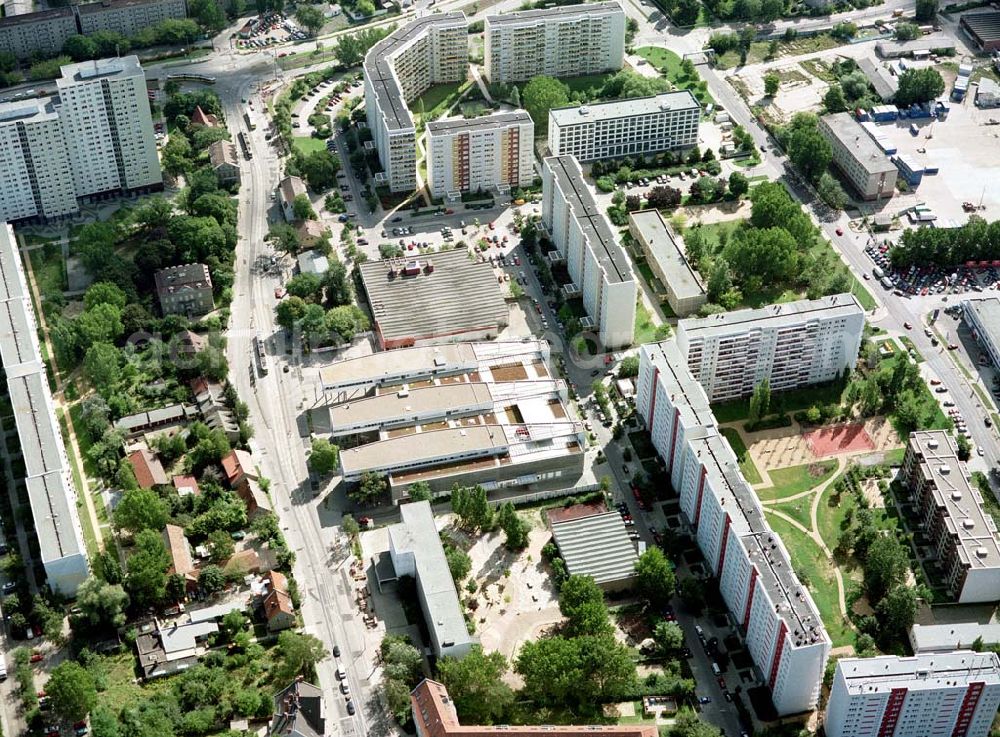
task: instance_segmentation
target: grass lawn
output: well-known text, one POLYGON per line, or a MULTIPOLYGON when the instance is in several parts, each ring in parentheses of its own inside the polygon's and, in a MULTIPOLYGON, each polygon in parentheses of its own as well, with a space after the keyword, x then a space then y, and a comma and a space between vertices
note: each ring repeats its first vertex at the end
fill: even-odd
MULTIPOLYGON (((788 56, 800 56, 830 49, 843 45, 843 43, 828 34, 819 34, 811 37, 799 37, 789 42, 779 41, 773 58, 788 56)), ((746 65, 756 64, 768 60, 771 42, 755 42, 751 46, 747 55, 746 65)), ((738 66, 740 62, 740 54, 736 51, 728 51, 724 54, 717 57, 715 65, 717 69, 728 69, 738 66)))
POLYGON ((772 514, 767 516, 770 526, 781 538, 790 556, 794 569, 809 590, 835 647, 854 644, 854 632, 844 617, 840 614, 838 592, 833 566, 816 543, 805 534, 777 516, 772 514))
POLYGON ((918 350, 917 351, 913 342, 908 336, 902 335, 899 339, 907 351, 914 351, 911 355, 916 363, 921 363, 925 360, 918 350))
POLYGON ((721 432, 729 442, 738 460, 740 469, 745 479, 752 485, 761 483, 762 479, 739 433, 733 428, 722 428, 721 432))
POLYGON ((682 58, 672 51, 657 47, 640 47, 635 53, 646 60, 674 85, 677 89, 690 89, 697 99, 703 106, 715 102, 707 90, 707 86, 701 79, 696 70, 691 77, 684 74, 681 66, 682 58))
POLYGON ((278 66, 285 70, 293 69, 320 63, 336 60, 337 56, 335 51, 331 50, 317 52, 303 52, 290 54, 277 60, 278 66))
POLYGON ((324 140, 310 136, 294 136, 293 141, 293 145, 295 149, 303 154, 310 154, 316 151, 326 150, 326 143, 324 140))
POLYGON ((857 279, 852 272, 851 275, 852 284, 851 291, 858 300, 862 307, 867 311, 875 309, 877 304, 874 298, 862 282, 857 279))
POLYGON ((40 293, 44 297, 56 295, 61 296, 66 287, 66 274, 60 246, 52 241, 39 248, 29 251, 31 262, 32 271, 40 293))
POLYGON ((781 512, 794 520, 807 529, 811 529, 811 514, 810 512, 813 499, 811 495, 769 506, 768 509, 773 509, 781 512))
POLYGON ((458 97, 471 82, 463 81, 453 83, 441 84, 432 86, 422 95, 412 102, 409 108, 425 121, 432 120, 443 115, 450 106, 456 101, 458 97))
MULTIPOLYGON (((846 387, 846 382, 838 381, 830 384, 811 386, 772 394, 770 405, 773 413, 780 409, 788 414, 807 409, 814 404, 839 404, 846 387)), ((749 415, 750 396, 741 399, 712 404, 712 409, 718 422, 723 424, 745 420, 749 415)))
MULTIPOLYGON (((852 510, 856 510, 857 506, 854 494, 846 492, 838 496, 835 492, 835 484, 831 484, 823 493, 817 512, 817 530, 829 549, 836 548, 841 532, 844 528, 844 521, 852 510)), ((885 530, 891 530, 897 527, 898 513, 895 508, 873 508, 873 519, 878 527, 885 530)))
POLYGON ((634 335, 634 344, 639 345, 657 340, 656 332, 658 326, 653 323, 652 319, 652 315, 646 307, 640 298, 636 304, 636 311, 634 335))
POLYGON ((827 460, 814 463, 779 469, 770 470, 769 475, 774 483, 772 487, 758 490, 759 497, 763 500, 771 500, 780 499, 808 491, 821 484, 832 476, 837 467, 837 462, 833 460, 827 460))
POLYGON ((601 74, 578 76, 579 77, 565 78, 560 80, 569 88, 571 92, 594 90, 601 88, 608 79, 614 76, 615 72, 601 74))

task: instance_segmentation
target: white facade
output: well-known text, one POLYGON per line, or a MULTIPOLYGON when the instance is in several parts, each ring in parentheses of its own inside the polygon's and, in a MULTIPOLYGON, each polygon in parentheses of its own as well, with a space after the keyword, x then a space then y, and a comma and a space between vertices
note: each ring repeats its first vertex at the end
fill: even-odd
POLYGON ((136 56, 63 66, 61 78, 56 81, 59 96, 0 104, 0 172, 0 220, 14 221, 29 218, 50 219, 78 213, 78 198, 100 193, 138 190, 160 186, 162 182, 144 76, 136 56))
POLYGON ((120 190, 132 190, 159 185, 162 181, 144 75, 136 56, 72 64, 62 67, 62 76, 56 82, 61 102, 60 115, 63 125, 77 196, 120 190))
POLYGON ((633 341, 637 293, 636 283, 628 259, 584 180, 579 164, 572 156, 547 157, 543 163, 543 223, 561 257, 565 259, 570 277, 581 294, 590 322, 582 327, 595 329, 601 344, 607 348, 618 348, 631 345, 633 341))
POLYGON ((432 85, 463 80, 466 76, 468 63, 468 31, 465 16, 460 12, 442 14, 435 13, 413 21, 376 44, 366 55, 363 67, 365 100, 367 120, 384 171, 376 173, 376 184, 388 186, 392 192, 408 192, 416 189, 416 125, 406 105, 432 85))
POLYGON ((849 658, 838 661, 825 718, 827 737, 986 737, 1000 704, 1000 659, 992 652, 954 651, 924 654, 912 657, 883 656, 863 659, 849 658))
POLYGON ((695 379, 699 381, 713 402, 730 400, 749 395, 764 379, 768 379, 772 392, 835 380, 842 372, 853 368, 857 359, 864 327, 864 310, 851 293, 814 299, 679 321, 677 332, 677 343, 695 379))
POLYGON ((428 184, 433 197, 442 198, 451 193, 486 191, 501 187, 516 188, 529 186, 533 179, 534 124, 526 111, 518 111, 511 113, 500 113, 470 120, 432 122, 427 124, 428 184))
POLYGON ((758 499, 740 473, 734 452, 719 431, 705 392, 690 373, 675 342, 642 345, 635 403, 679 496, 681 509, 713 574, 719 578, 720 591, 732 615, 744 633, 746 644, 761 679, 769 686, 777 713, 784 715, 810 710, 817 702, 824 669, 831 645, 820 617, 807 589, 799 582, 780 538, 768 526, 758 499))
POLYGON ((621 69, 624 62, 626 16, 619 2, 600 2, 510 13, 486 17, 484 27, 484 63, 486 75, 491 83, 510 83, 526 81, 536 76, 543 75, 559 78, 596 74, 621 69))
POLYGON ((831 145, 833 160, 865 201, 893 197, 898 170, 878 145, 865 131, 851 113, 844 112, 823 116, 819 122, 819 130, 831 145))
POLYGON ((574 155, 580 162, 646 154, 691 147, 697 144, 701 107, 689 89, 647 97, 552 109, 549 113, 548 144, 553 155, 574 155))

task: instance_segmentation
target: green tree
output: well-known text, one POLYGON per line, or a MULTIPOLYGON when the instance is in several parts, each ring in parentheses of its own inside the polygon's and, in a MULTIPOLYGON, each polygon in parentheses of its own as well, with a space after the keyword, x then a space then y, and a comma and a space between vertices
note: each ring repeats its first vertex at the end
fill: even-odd
POLYGON ((780 85, 780 78, 777 74, 772 72, 764 75, 764 87, 766 95, 772 97, 777 93, 780 85))
POLYGON ((559 599, 560 612, 569 620, 565 623, 564 632, 569 636, 576 637, 586 635, 597 635, 609 633, 613 630, 603 593, 591 576, 572 575, 560 586, 559 599))
POLYGON ((207 540, 210 552, 210 558, 213 563, 220 564, 228 560, 235 552, 235 544, 231 536, 226 530, 218 529, 209 533, 207 540))
POLYGON ((327 652, 322 642, 313 635, 303 634, 288 629, 280 633, 277 642, 277 657, 276 662, 272 667, 272 671, 275 681, 281 683, 290 683, 297 675, 302 675, 311 681, 315 674, 315 665, 327 656, 327 652))
POLYGON ((559 80, 551 77, 543 76, 538 76, 533 78, 525 85, 521 94, 522 102, 525 109, 530 115, 538 132, 543 133, 547 130, 549 109, 567 105, 569 101, 568 87, 559 80))
POLYGON ((307 28, 311 35, 316 35, 326 22, 323 13, 318 7, 307 5, 299 5, 296 10, 294 17, 299 24, 307 28))
POLYGON ((718 728, 701 720, 697 714, 689 708, 682 708, 677 714, 669 733, 670 737, 720 737, 721 733, 718 728))
POLYGON ((75 321, 75 327, 79 335, 81 344, 88 345, 100 342, 112 343, 122 336, 124 331, 120 308, 110 303, 98 303, 78 316, 75 321))
POLYGON ((172 177, 176 178, 190 171, 192 167, 192 150, 189 140, 180 130, 175 129, 171 133, 169 139, 161 151, 161 164, 163 169, 172 177))
POLYGON ((619 362, 617 374, 619 378, 634 378, 638 376, 639 372, 639 358, 636 356, 627 356, 619 362))
POLYGON ((333 472, 339 465, 339 448, 328 440, 324 438, 314 438, 311 444, 311 451, 308 460, 309 469, 323 477, 333 472))
POLYGON ((969 440, 965 435, 959 434, 956 439, 957 449, 957 455, 959 459, 965 461, 969 459, 971 455, 971 444, 969 440))
POLYGON ((433 497, 433 493, 429 483, 425 481, 418 481, 411 484, 407 489, 407 493, 411 502, 431 501, 433 497))
POLYGON ((299 155, 296 159, 296 163, 302 175, 313 190, 317 192, 324 192, 335 186, 337 181, 336 176, 340 168, 339 159, 332 153, 326 150, 318 150, 305 155, 299 155))
POLYGON ((78 589, 76 604, 80 611, 80 615, 91 628, 100 628, 107 627, 118 628, 125 624, 126 620, 124 610, 128 603, 128 597, 121 585, 113 585, 95 576, 91 576, 83 582, 78 589))
POLYGON ((729 178, 729 190, 737 199, 741 197, 749 191, 749 180, 743 173, 733 171, 729 178))
POLYGON ((505 546, 508 550, 517 551, 524 550, 528 546, 530 526, 518 515, 511 502, 506 502, 500 508, 497 517, 498 524, 505 534, 505 546))
POLYGON ((575 639, 558 636, 526 642, 522 645, 515 662, 514 669, 523 679, 526 693, 532 694, 533 699, 545 704, 563 705, 573 702, 581 696, 582 686, 587 674, 583 671, 578 645, 575 639))
POLYGON ((278 223, 271 226, 265 240, 270 243, 276 250, 291 254, 297 253, 299 249, 299 244, 297 235, 295 229, 290 225, 286 223, 278 223))
POLYGON ((664 620, 660 620, 654 627, 653 632, 653 638, 656 642, 659 652, 664 655, 678 650, 682 648, 684 644, 684 635, 682 630, 677 623, 664 620))
POLYGON ((294 199, 292 205, 292 210, 295 218, 300 220, 315 219, 316 215, 308 196, 305 194, 299 194, 294 199))
POLYGON ((725 258, 718 257, 712 267, 707 284, 707 293, 709 301, 717 304, 720 303, 724 295, 732 289, 733 285, 729 265, 725 258))
POLYGON ((290 330, 305 316, 306 304, 300 297, 291 296, 279 302, 276 308, 276 322, 287 330, 290 330))
POLYGON ((817 126, 799 127, 790 136, 787 147, 790 159, 809 181, 816 181, 822 173, 826 171, 832 159, 832 147, 819 131, 817 126))
POLYGON ((153 530, 143 530, 135 536, 135 549, 129 557, 126 564, 125 588, 137 609, 144 609, 161 601, 164 597, 166 590, 166 573, 170 564, 170 559, 164 546, 161 535, 153 530))
POLYGON ((675 584, 675 578, 673 566, 659 547, 651 547, 644 552, 636 562, 635 567, 637 578, 636 585, 639 595, 648 601, 653 608, 660 609, 667 605, 674 592, 675 584))
POLYGON ((360 532, 360 526, 353 516, 349 514, 345 514, 342 518, 341 526, 345 535, 352 538, 360 532))
POLYGON ((83 35, 72 35, 64 43, 62 47, 62 52, 72 58, 73 61, 80 62, 97 58, 99 53, 97 45, 93 40, 83 35))
POLYGON ((881 599, 876 608, 876 615, 878 620, 880 634, 884 640, 904 640, 914 623, 917 611, 917 589, 903 584, 897 584, 881 599))
POLYGON ((884 534, 878 536, 869 547, 863 561, 863 578, 865 591, 870 602, 876 606, 892 588, 903 581, 909 568, 909 560, 906 550, 894 536, 884 534))
POLYGON ((936 17, 938 10, 938 0, 916 0, 915 11, 915 16, 917 21, 923 23, 931 21, 936 17))
POLYGON ((770 409, 771 394, 769 385, 769 381, 766 377, 756 386, 751 396, 749 408, 748 424, 752 426, 757 424, 762 418, 766 417, 770 409))
POLYGON ((901 22, 896 25, 894 33, 896 40, 901 41, 909 41, 918 38, 921 34, 919 27, 915 23, 901 22))
POLYGON ((470 556, 460 548, 449 545, 445 549, 445 555, 451 575, 456 584, 463 580, 471 570, 472 562, 470 556))
POLYGON ((159 531, 163 529, 169 518, 167 506, 164 500, 153 490, 137 488, 125 491, 114 510, 113 516, 114 524, 118 529, 125 530, 134 534, 146 530, 154 530, 159 531))
POLYGON ((823 102, 827 112, 832 113, 842 112, 848 109, 848 104, 843 89, 840 84, 835 83, 831 84, 823 99, 823 102))
POLYGON ((700 614, 705 605, 704 592, 701 584, 694 578, 688 577, 680 580, 678 587, 678 594, 682 602, 687 610, 696 615, 700 614))
POLYGON ((774 227, 772 228, 741 228, 736 230, 723 250, 723 254, 730 267, 733 274, 738 276, 741 284, 746 291, 756 291, 766 284, 772 285, 785 282, 797 272, 798 256, 798 246, 793 236, 785 228, 774 227))
POLYGON ((388 488, 388 483, 384 475, 370 472, 364 472, 357 486, 349 495, 355 501, 362 504, 375 502, 385 493, 388 488))
POLYGON ((894 104, 904 106, 931 101, 937 98, 944 92, 945 86, 944 81, 937 69, 929 68, 909 68, 899 76, 898 89, 894 97, 894 104))
POLYGON ((456 708, 460 722, 487 725, 495 724, 504 720, 513 704, 515 694, 503 680, 508 665, 505 657, 499 652, 485 653, 480 645, 476 645, 461 659, 446 657, 438 661, 438 674, 456 708))
POLYGON ((226 17, 219 3, 214 0, 189 0, 188 5, 188 16, 194 19, 204 28, 210 32, 216 33, 222 30, 226 24, 226 17))
POLYGON ((817 191, 822 201, 831 208, 837 210, 841 210, 845 207, 849 200, 848 196, 838 181, 828 172, 823 172, 817 184, 817 191))
POLYGON ((867 76, 859 69, 840 78, 840 85, 846 98, 849 103, 859 100, 867 96, 869 91, 869 82, 867 76))
POLYGON ((88 348, 84 358, 83 369, 85 375, 95 389, 107 399, 114 386, 121 380, 120 353, 116 347, 108 343, 99 342, 93 344, 88 348))
POLYGON ((479 485, 472 487, 458 487, 453 491, 452 500, 452 509, 458 517, 460 526, 466 529, 488 531, 494 528, 495 522, 495 514, 493 508, 489 505, 487 492, 479 485))
MULTIPOLYGON (((216 565, 206 565, 201 568, 198 581, 201 588, 207 593, 211 594, 222 590, 226 584, 225 575, 221 569, 216 565)), ((221 530, 217 532, 226 533, 221 530)))
POLYGON ((120 737, 118 722, 116 715, 109 709, 103 706, 99 706, 92 711, 90 718, 90 730, 93 737, 120 737))
POLYGON ((97 693, 94 680, 90 673, 75 661, 64 661, 53 669, 45 686, 46 692, 50 698, 53 711, 68 723, 84 719, 96 705, 97 693))
POLYGON ((353 290, 350 277, 344 264, 339 261, 333 261, 323 278, 323 284, 326 295, 327 304, 332 307, 350 305, 353 299, 353 290))

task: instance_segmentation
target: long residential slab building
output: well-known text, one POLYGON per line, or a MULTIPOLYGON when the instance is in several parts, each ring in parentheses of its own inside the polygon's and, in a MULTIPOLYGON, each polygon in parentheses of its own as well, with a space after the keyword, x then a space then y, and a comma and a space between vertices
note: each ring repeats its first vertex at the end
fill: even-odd
POLYGON ((980 603, 1000 601, 1000 540, 992 515, 985 510, 983 497, 966 476, 964 463, 959 459, 957 445, 948 431, 915 431, 910 434, 900 476, 904 485, 913 496, 928 535, 935 544, 938 559, 944 570, 949 590, 959 603, 980 603))
POLYGON ((56 82, 57 95, 22 101, 0 103, 0 169, 5 173, 0 182, 0 221, 50 221, 79 213, 79 201, 120 193, 146 192, 162 188, 162 178, 143 71, 136 56, 64 65, 56 82))
POLYGON ((846 658, 838 661, 825 714, 825 729, 827 737, 987 737, 1000 703, 1000 659, 994 652, 961 651, 926 653, 911 657, 889 655, 870 658, 846 658))
POLYGON ((620 3, 611 1, 562 6, 487 16, 484 25, 484 65, 487 78, 494 84, 523 82, 540 75, 558 78, 597 74, 621 69, 624 63, 626 15, 620 3))
POLYGON ((432 197, 439 198, 450 196, 457 199, 461 193, 499 189, 508 194, 512 189, 530 186, 534 176, 534 124, 529 114, 522 110, 506 113, 498 113, 468 120, 464 119, 431 122, 427 124, 428 184, 432 197))
POLYGON ((721 595, 742 633, 758 674, 767 685, 777 714, 784 715, 810 710, 816 705, 831 643, 809 591, 796 576, 787 548, 766 521, 758 498, 740 472, 736 456, 719 429, 703 387, 692 374, 675 340, 641 346, 636 406, 649 431, 653 445, 664 462, 672 487, 679 493, 681 513, 690 526, 711 574, 718 578, 721 595))
MULTIPOLYGON (((77 496, 38 341, 36 319, 12 228, 2 223, 0 230, 0 353, 23 459, 25 484, 42 563, 50 586, 63 596, 72 596, 90 572, 77 507, 77 496)), ((14 479, 19 485, 23 479, 14 479)))
POLYGON ((852 294, 844 293, 813 300, 805 300, 682 320, 678 323, 676 335, 677 343, 693 376, 700 382, 712 402, 730 400, 749 395, 764 379, 768 379, 772 391, 780 391, 833 380, 854 367, 859 353, 864 326, 864 309, 852 294))
POLYGON ((465 15, 461 12, 430 14, 411 22, 391 34, 371 48, 366 55, 363 66, 364 92, 367 120, 384 171, 376 174, 376 184, 388 186, 392 192, 413 191, 416 187, 416 126, 407 104, 433 85, 460 81, 466 78, 468 66, 468 29, 465 15))
POLYGON ((464 343, 408 348, 338 362, 319 371, 325 401, 312 412, 314 432, 336 438, 352 437, 351 446, 340 451, 341 472, 347 482, 356 482, 366 473, 387 474, 394 503, 406 501, 410 484, 426 481, 435 495, 448 494, 455 483, 465 486, 480 484, 489 491, 557 484, 562 488, 571 488, 582 475, 586 440, 583 426, 567 414, 568 388, 548 367, 549 349, 547 342, 530 340, 514 342, 464 343))
POLYGON ((548 138, 549 147, 553 155, 572 155, 582 162, 629 156, 642 156, 662 151, 689 148, 697 144, 701 106, 689 89, 644 97, 551 109, 549 113, 548 138))
POLYGON ((557 156, 543 159, 543 202, 542 223, 556 248, 559 257, 565 261, 572 284, 562 287, 567 297, 581 296, 587 315, 581 322, 582 329, 595 331, 604 348, 628 347, 633 343, 637 293, 636 283, 628 258, 604 214, 585 181, 578 161, 573 156, 557 156))

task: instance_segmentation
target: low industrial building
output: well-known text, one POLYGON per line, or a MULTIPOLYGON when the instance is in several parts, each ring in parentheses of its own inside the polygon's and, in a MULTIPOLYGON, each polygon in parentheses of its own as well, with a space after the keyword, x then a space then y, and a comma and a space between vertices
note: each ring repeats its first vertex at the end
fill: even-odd
POLYGON ((698 275, 688 262, 685 255, 683 243, 659 211, 652 209, 629 213, 629 230, 634 240, 640 247, 653 274, 665 289, 667 301, 676 316, 685 317, 698 311, 707 301, 707 293, 698 275))
POLYGON ((300 273, 306 274, 325 275, 329 268, 329 259, 318 250, 308 250, 298 254, 297 261, 300 273))
POLYGON ((424 678, 411 693, 411 709, 417 737, 539 737, 544 734, 553 737, 657 737, 658 732, 656 724, 574 725, 554 725, 532 726, 506 725, 487 726, 465 725, 460 724, 454 704, 444 684, 424 678))
MULTIPOLYGON (((9 413, 13 416, 24 464, 17 472, 25 487, 41 561, 44 567, 48 584, 55 592, 68 597, 74 596, 78 587, 89 575, 88 561, 78 514, 77 495, 38 340, 38 328, 13 230, 9 225, 0 223, 0 351, 10 402, 9 413)), ((14 441, 8 437, 3 462, 10 463, 14 441)))
POLYGON ((374 329, 379 346, 384 350, 446 342, 492 339, 508 324, 510 313, 490 263, 471 261, 465 248, 416 257, 396 258, 361 264, 359 268, 364 291, 371 309, 374 329))
POLYGON ((875 142, 861 127, 857 120, 849 112, 826 115, 820 118, 819 130, 832 147, 833 161, 864 200, 875 200, 891 198, 894 192, 897 169, 875 142))
POLYGON ((959 460, 957 445, 948 431, 914 431, 910 435, 900 475, 900 479, 913 497, 922 519, 924 530, 934 543, 939 565, 945 575, 949 590, 959 603, 996 602, 1000 597, 1000 541, 993 518, 983 507, 984 502, 978 490, 972 486, 966 474, 964 464, 959 460))
POLYGON ((397 577, 409 576, 415 579, 419 599, 435 657, 463 657, 476 642, 469 632, 429 501, 400 505, 401 522, 390 526, 388 530, 391 560, 397 577))
POLYGON ((601 345, 609 349, 628 347, 633 343, 638 290, 629 261, 601 207, 597 203, 584 178, 579 162, 572 156, 554 156, 543 159, 543 201, 542 224, 555 247, 553 254, 565 262, 572 284, 562 287, 566 297, 581 297, 587 314, 581 321, 582 330, 595 332, 601 345))
POLYGON ((976 106, 983 108, 994 108, 1000 106, 1000 86, 994 80, 984 76, 979 79, 975 101, 976 106))
POLYGON ((898 78, 884 65, 868 57, 862 57, 857 62, 859 69, 865 74, 876 93, 884 103, 890 102, 898 90, 898 78))
POLYGON ((177 314, 189 317, 198 317, 214 310, 214 300, 212 280, 207 265, 198 263, 192 263, 161 269, 155 272, 154 277, 157 295, 163 315, 177 314))
POLYGON ((919 59, 929 57, 932 53, 953 54, 956 49, 955 43, 950 37, 943 33, 933 33, 908 41, 884 40, 876 43, 876 52, 881 58, 890 59, 908 57, 919 59))
POLYGON ((983 624, 977 621, 947 623, 930 625, 914 624, 909 631, 909 640, 914 653, 918 654, 948 652, 982 646, 988 649, 1000 643, 1000 623, 983 624))
POLYGON ((241 182, 241 173, 238 154, 235 144, 225 139, 211 143, 208 150, 210 166, 215 173, 220 186, 241 182))
POLYGON ((643 156, 663 151, 689 148, 697 144, 701 106, 689 89, 644 97, 551 109, 549 113, 548 142, 551 153, 555 156, 571 155, 583 162, 629 156, 643 156))
POLYGON ((825 732, 828 737, 937 737, 987 737, 1000 703, 1000 660, 995 653, 977 653, 968 650, 904 657, 890 655, 868 658, 846 658, 838 660, 825 716, 825 732))
POLYGON ((1000 370, 1000 297, 991 297, 983 299, 965 300, 963 304, 963 317, 968 324, 981 350, 985 353, 995 369, 1000 370))
POLYGON ((960 28, 978 49, 985 54, 1000 50, 1000 12, 993 11, 991 12, 974 12, 963 14, 960 20, 960 28))
POLYGON ((432 197, 459 200, 462 193, 495 191, 507 195, 511 190, 530 186, 534 177, 534 124, 528 112, 519 110, 474 118, 429 122, 426 127, 427 132, 426 145, 428 154, 427 169, 428 185, 432 197))
POLYGON ((546 516, 555 543, 570 575, 590 576, 604 591, 617 591, 631 588, 637 579, 635 567, 638 560, 636 545, 631 538, 622 515, 618 512, 578 505, 574 507, 551 510, 546 516), (577 507, 583 507, 578 513, 577 507))
POLYGON ((552 375, 547 365, 548 349, 531 340, 523 343, 464 344, 447 351, 418 347, 339 362, 338 367, 320 371, 329 406, 313 411, 313 431, 337 437, 353 437, 355 442, 339 454, 344 480, 355 483, 367 472, 387 474, 394 503, 407 500, 409 484, 425 480, 436 494, 448 494, 456 483, 462 486, 481 485, 489 491, 517 487, 529 490, 542 484, 557 484, 570 489, 583 473, 584 426, 568 417, 566 383, 552 375), (448 355, 468 352, 480 355, 460 370, 450 371, 448 355), (394 365, 406 366, 408 374, 383 383, 374 378, 394 365), (352 385, 347 376, 352 374, 368 384, 352 385), (394 359, 388 368, 382 361, 385 356, 394 359))

